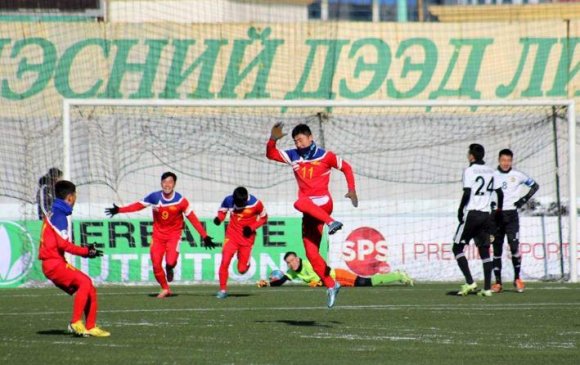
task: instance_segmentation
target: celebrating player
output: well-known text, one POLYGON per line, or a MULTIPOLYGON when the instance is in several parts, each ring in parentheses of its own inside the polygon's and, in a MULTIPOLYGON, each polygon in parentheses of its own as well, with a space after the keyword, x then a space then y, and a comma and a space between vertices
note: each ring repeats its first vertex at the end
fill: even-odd
POLYGON ((345 197, 350 198, 354 207, 357 207, 358 203, 353 172, 350 165, 332 152, 324 150, 315 144, 310 128, 305 124, 299 124, 292 130, 292 136, 296 148, 284 151, 276 148, 276 142, 284 136, 282 123, 277 123, 272 127, 270 139, 267 144, 266 158, 291 165, 299 188, 298 199, 294 204, 295 209, 303 213, 302 234, 306 255, 316 273, 327 288, 327 304, 329 308, 333 307, 341 285, 330 276, 330 270, 319 251, 324 225, 328 225, 328 233, 333 234, 344 225, 331 217, 333 202, 328 187, 331 168, 339 169, 344 173, 348 187, 348 191, 345 197))
POLYGON ((464 296, 476 290, 477 286, 472 277, 467 260, 463 251, 465 246, 473 239, 478 249, 483 264, 484 278, 484 290, 480 291, 477 295, 486 296, 491 296, 491 282, 492 260, 489 253, 490 239, 490 210, 493 191, 497 192, 497 208, 500 213, 503 205, 503 194, 501 189, 494 184, 494 170, 485 165, 483 160, 485 153, 484 147, 479 144, 470 144, 468 152, 468 159, 470 166, 463 171, 463 196, 458 211, 459 224, 454 238, 453 251, 459 267, 463 274, 466 281, 457 294, 464 296))
POLYGON ((525 288, 525 283, 520 279, 521 255, 519 249, 519 219, 517 209, 525 205, 538 190, 540 186, 534 180, 518 170, 512 169, 513 153, 510 149, 504 149, 499 152, 498 160, 499 164, 494 176, 494 184, 502 189, 504 196, 504 209, 500 215, 496 219, 497 230, 494 236, 493 247, 494 256, 493 259, 493 269, 496 281, 492 287, 492 291, 498 293, 502 291, 502 280, 501 276, 502 264, 502 255, 504 239, 506 234, 511 253, 514 272, 514 282, 517 292, 523 292, 525 288), (526 185, 529 189, 526 195, 521 196, 521 186, 526 185))
POLYGON ((256 235, 256 230, 267 222, 267 215, 262 202, 254 196, 249 194, 246 188, 242 187, 238 187, 234 190, 232 195, 228 195, 223 201, 214 220, 215 225, 220 225, 229 213, 230 220, 226 230, 225 238, 222 251, 222 258, 219 270, 219 275, 220 289, 215 297, 222 299, 227 298, 227 290, 228 270, 233 256, 237 253, 238 262, 237 267, 240 274, 246 273, 250 266, 250 256, 256 235))
MULTIPOLYGON (((273 286, 280 286, 289 280, 299 279, 311 287, 323 286, 320 278, 314 271, 311 263, 298 257, 295 252, 290 251, 285 254, 284 259, 288 266, 286 274, 279 272, 279 270, 273 271, 269 281, 263 280, 258 281, 258 287, 273 286)), ((393 283, 399 283, 410 286, 414 285, 413 280, 403 271, 384 274, 376 274, 368 278, 362 277, 348 271, 336 268, 338 269, 331 269, 330 275, 343 286, 372 286, 383 285, 393 283)))
POLYGON ((70 295, 75 294, 73 308, 72 318, 68 328, 74 335, 81 336, 108 337, 110 333, 96 326, 97 306, 97 293, 91 279, 85 274, 67 262, 64 256, 65 252, 75 255, 92 258, 102 256, 102 251, 97 249, 92 245, 85 247, 78 246, 71 242, 72 234, 72 224, 70 218, 76 199, 76 187, 71 181, 61 180, 54 185, 55 197, 51 210, 51 215, 44 218, 41 233, 39 253, 39 258, 42 262, 42 270, 45 276, 49 279, 58 287, 70 295), (83 312, 85 316, 86 326, 82 321, 83 312))
POLYGON ((183 215, 187 218, 202 237, 204 247, 212 249, 216 247, 195 214, 188 200, 179 193, 174 190, 176 184, 177 176, 171 172, 164 172, 161 177, 161 191, 152 192, 142 200, 122 207, 113 204, 113 207, 105 209, 106 214, 111 217, 119 213, 126 213, 139 211, 149 206, 153 206, 153 231, 150 252, 154 275, 161 288, 158 298, 163 298, 173 295, 167 283, 173 281, 175 265, 176 266, 179 253, 178 248, 181 239, 184 222, 183 215), (166 273, 163 271, 162 262, 165 255, 166 273))

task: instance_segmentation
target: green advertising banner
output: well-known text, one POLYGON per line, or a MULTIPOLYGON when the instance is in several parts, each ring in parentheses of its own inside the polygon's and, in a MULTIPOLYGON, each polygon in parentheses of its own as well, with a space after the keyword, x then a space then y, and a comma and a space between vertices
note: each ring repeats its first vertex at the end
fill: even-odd
POLYGON ((11 107, 0 109, 0 116, 61 115, 61 98, 160 99, 428 99, 452 98, 487 99, 550 97, 577 98, 580 92, 576 80, 580 69, 576 50, 580 39, 579 22, 545 21, 541 22, 445 24, 437 23, 342 23, 338 28, 334 23, 242 24, 185 24, 163 23, 125 24, 96 23, 0 23, 0 105, 11 107), (34 108, 37 102, 43 108, 34 108))
MULTIPOLYGON (((151 240, 152 220, 79 220, 72 223, 75 244, 94 244, 105 252, 103 257, 90 260, 76 256, 68 258, 70 263, 87 273, 97 283, 126 284, 136 284, 155 283, 149 253, 151 240)), ((40 221, 0 221, 0 288, 40 285, 46 283, 41 267, 41 262, 37 259, 39 237, 42 224, 40 221)), ((269 218, 268 223, 259 230, 253 250, 250 270, 245 275, 239 275, 235 268, 235 257, 230 269, 230 280, 246 282, 250 282, 267 277, 271 270, 284 266, 283 256, 288 250, 297 251, 301 256, 304 252, 301 237, 301 218, 269 218)), ((175 282, 189 283, 214 282, 218 281, 218 271, 221 259, 221 246, 211 251, 199 246, 200 237, 188 222, 183 232, 178 264, 175 270, 175 282)), ((202 220, 209 234, 217 242, 223 242, 225 227, 213 225, 210 220, 202 220)), ((325 257, 328 251, 327 241, 323 239, 321 251, 325 257)))

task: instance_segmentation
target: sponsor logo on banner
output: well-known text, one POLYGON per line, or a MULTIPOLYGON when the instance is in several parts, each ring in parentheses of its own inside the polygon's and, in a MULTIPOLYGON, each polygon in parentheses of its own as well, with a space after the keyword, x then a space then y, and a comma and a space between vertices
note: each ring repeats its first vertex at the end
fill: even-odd
POLYGON ((376 229, 369 227, 359 227, 350 233, 343 245, 342 254, 344 260, 349 268, 355 273, 361 276, 371 276, 380 273, 387 273, 391 271, 391 266, 387 261, 388 245, 383 235, 376 229))
POLYGON ((0 287, 12 285, 26 278, 34 263, 35 254, 35 250, 32 238, 25 228, 16 223, 7 221, 0 221, 0 287))

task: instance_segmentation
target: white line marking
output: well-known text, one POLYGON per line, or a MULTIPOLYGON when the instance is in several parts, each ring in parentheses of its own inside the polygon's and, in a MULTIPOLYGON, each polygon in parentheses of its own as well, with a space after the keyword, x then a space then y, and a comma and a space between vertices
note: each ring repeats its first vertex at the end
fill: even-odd
MULTIPOLYGON (((258 311, 296 311, 319 310, 329 311, 326 306, 304 306, 300 307, 244 307, 222 308, 211 307, 199 308, 168 308, 146 309, 121 309, 99 310, 99 313, 143 313, 166 312, 235 312, 258 311)), ((543 307, 551 308, 560 307, 577 307, 578 303, 549 303, 509 304, 504 303, 494 304, 489 304, 481 302, 477 307, 469 304, 457 305, 453 306, 454 310, 484 311, 488 312, 490 308, 499 308, 503 310, 532 310, 543 307)), ((331 310, 358 310, 362 309, 371 310, 390 310, 417 309, 438 311, 442 310, 449 311, 449 304, 431 305, 419 305, 410 304, 406 305, 338 305, 331 310)), ((0 316, 46 315, 69 314, 71 311, 44 311, 40 312, 0 312, 0 316)))

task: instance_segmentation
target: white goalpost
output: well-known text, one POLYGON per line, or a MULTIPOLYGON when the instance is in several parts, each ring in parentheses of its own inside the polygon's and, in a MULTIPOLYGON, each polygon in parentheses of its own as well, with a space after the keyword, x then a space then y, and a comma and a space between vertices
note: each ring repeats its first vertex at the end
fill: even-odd
MULTIPOLYGON (((513 149, 515 166, 535 179, 541 186, 533 201, 521 214, 521 240, 524 252, 523 273, 531 279, 544 280, 559 278, 577 283, 576 121, 574 100, 557 99, 507 100, 430 100, 426 101, 366 100, 164 100, 64 99, 62 124, 64 177, 74 180, 86 194, 79 211, 86 218, 99 218, 104 206, 114 201, 126 203, 140 198, 157 187, 159 174, 166 170, 178 171, 179 187, 195 204, 198 215, 211 218, 224 195, 237 185, 245 185, 263 200, 272 216, 298 216, 291 206, 297 194, 291 172, 265 159, 265 145, 271 126, 277 121, 284 121, 286 133, 296 124, 306 122, 311 126, 317 144, 335 152, 354 166, 361 203, 359 209, 352 209, 342 197, 345 187, 342 175, 335 173, 331 180, 336 215, 354 227, 373 227, 381 232, 388 247, 388 262, 391 267, 404 269, 423 280, 453 280, 456 273, 446 248, 456 224, 455 213, 460 198, 462 169, 468 165, 465 156, 469 143, 482 143, 486 149, 486 163, 495 168, 499 149, 513 149), (420 273, 427 267, 431 273, 420 273)), ((347 245, 354 237, 346 231, 333 237, 329 250, 329 261, 337 266, 350 266, 349 259, 363 253, 347 245)), ((288 136, 278 144, 280 148, 292 148, 292 138, 288 136)))

